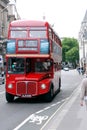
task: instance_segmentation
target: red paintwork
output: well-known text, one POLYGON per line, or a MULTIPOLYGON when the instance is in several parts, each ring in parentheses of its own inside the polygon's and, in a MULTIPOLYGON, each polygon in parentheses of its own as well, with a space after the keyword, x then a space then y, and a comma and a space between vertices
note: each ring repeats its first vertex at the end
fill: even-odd
POLYGON ((20 27, 33 27, 31 26, 35 27, 33 26, 37 27, 35 26, 40 27, 45 26, 49 26, 48 22, 40 21, 26 20, 27 21, 23 20, 18 20, 14 21, 10 23, 10 28, 11 26, 14 27, 12 26, 17 27, 17 26, 20 27))
MULTIPOLYGON (((61 78, 60 70, 57 64, 57 67, 56 68, 54 64, 50 72, 46 73, 47 72, 40 73, 36 73, 34 72, 26 74, 8 74, 8 72, 6 72, 6 92, 7 92, 14 95, 18 96, 22 96, 23 93, 26 93, 30 94, 32 98, 32 96, 37 96, 43 94, 45 94, 49 92, 51 81, 54 85, 54 93, 57 89, 58 91, 59 78, 61 78), (42 89, 41 86, 44 82, 46 86, 46 89, 42 89), (9 83, 10 84, 13 84, 13 88, 11 89, 8 88, 9 83), (26 91, 26 86, 27 88, 27 92, 26 91), (58 74, 56 73, 59 72, 58 74)), ((27 53, 23 51, 23 52, 19 53, 17 49, 17 40, 19 39, 16 39, 16 54, 7 54, 6 57, 8 63, 8 57, 25 57, 35 59, 35 58, 37 59, 41 58, 39 59, 43 60, 41 59, 45 60, 45 58, 48 59, 52 59, 54 63, 55 62, 58 62, 59 66, 60 66, 61 61, 59 60, 58 53, 57 55, 53 54, 53 52, 52 47, 53 49, 52 43, 53 43, 49 36, 48 35, 48 31, 47 34, 47 39, 49 40, 50 44, 50 53, 48 54, 38 54, 41 52, 32 52, 34 51, 27 53)), ((31 27, 47 27, 47 31, 50 29, 55 35, 56 39, 57 39, 56 42, 61 48, 62 46, 61 42, 60 40, 56 33, 53 30, 48 22, 40 21, 21 20, 18 20, 11 22, 9 26, 8 35, 8 39, 11 39, 10 34, 10 27, 27 27, 28 30, 30 26, 31 27)), ((37 38, 37 39, 39 44, 40 39, 41 38, 37 38)), ((38 45, 38 49, 40 46, 41 45, 38 45)), ((26 38, 29 39, 29 38, 30 37, 26 38)), ((35 60, 34 61, 35 63, 35 60)))
MULTIPOLYGON (((8 93, 12 94, 19 96, 19 95, 17 95, 16 91, 18 90, 16 90, 17 84, 17 83, 24 82, 35 82, 37 85, 38 86, 40 87, 37 87, 37 91, 36 95, 40 95, 48 92, 49 90, 51 77, 50 79, 49 74, 43 73, 44 74, 36 73, 30 73, 28 74, 25 75, 21 74, 23 75, 18 74, 20 75, 16 74, 18 75, 13 74, 9 75, 11 74, 7 74, 6 79, 6 89, 8 93), (40 85, 42 84, 40 83, 44 83, 47 84, 47 88, 45 90, 41 89, 40 85), (14 89, 10 89, 7 87, 8 85, 9 84, 12 83, 14 87, 12 88, 14 89)), ((21 96, 21 93, 20 95, 21 96)))

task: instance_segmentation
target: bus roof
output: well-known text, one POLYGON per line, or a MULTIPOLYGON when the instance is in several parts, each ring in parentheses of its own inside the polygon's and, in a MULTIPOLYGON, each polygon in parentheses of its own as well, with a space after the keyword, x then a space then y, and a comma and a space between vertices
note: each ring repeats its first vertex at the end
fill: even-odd
POLYGON ((28 20, 14 20, 16 21, 12 21, 10 24, 10 26, 18 27, 16 26, 20 27, 18 26, 22 27, 33 26, 50 26, 48 22, 42 21, 28 20))
POLYGON ((46 26, 52 29, 55 34, 60 41, 60 44, 62 47, 61 42, 61 41, 58 35, 53 29, 50 23, 46 21, 32 20, 16 20, 11 22, 9 27, 41 27, 46 26))

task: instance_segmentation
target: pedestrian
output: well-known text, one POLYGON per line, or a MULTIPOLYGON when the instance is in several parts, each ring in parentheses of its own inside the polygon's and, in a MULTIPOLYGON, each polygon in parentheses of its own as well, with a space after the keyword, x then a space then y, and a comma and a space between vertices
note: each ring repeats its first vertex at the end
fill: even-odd
POLYGON ((83 106, 85 101, 86 108, 87 110, 87 74, 84 79, 82 81, 80 85, 81 89, 80 97, 81 101, 80 99, 80 105, 83 106))

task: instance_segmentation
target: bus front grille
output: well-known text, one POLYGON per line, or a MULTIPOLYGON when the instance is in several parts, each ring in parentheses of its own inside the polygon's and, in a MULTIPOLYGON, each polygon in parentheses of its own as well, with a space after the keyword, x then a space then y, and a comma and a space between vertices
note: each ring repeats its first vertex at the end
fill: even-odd
POLYGON ((20 81, 22 82, 18 82, 17 85, 17 90, 16 88, 17 95, 24 95, 22 94, 28 95, 32 95, 33 96, 37 94, 37 87, 36 82, 32 82, 24 81, 20 81))
POLYGON ((17 94, 22 95, 22 94, 26 94, 26 83, 24 82, 18 82, 17 85, 17 94))
POLYGON ((34 82, 28 82, 27 87, 27 94, 33 95, 31 94, 35 95, 37 90, 36 87, 36 83, 34 82))

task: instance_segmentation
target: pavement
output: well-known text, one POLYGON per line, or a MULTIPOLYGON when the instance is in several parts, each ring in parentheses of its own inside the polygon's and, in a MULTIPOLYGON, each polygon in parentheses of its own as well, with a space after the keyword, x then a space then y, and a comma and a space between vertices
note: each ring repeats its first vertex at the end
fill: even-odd
POLYGON ((75 91, 72 94, 61 107, 57 109, 57 110, 46 123, 41 130, 87 130, 87 112, 85 104, 82 106, 80 106, 80 89, 78 86, 75 91))

